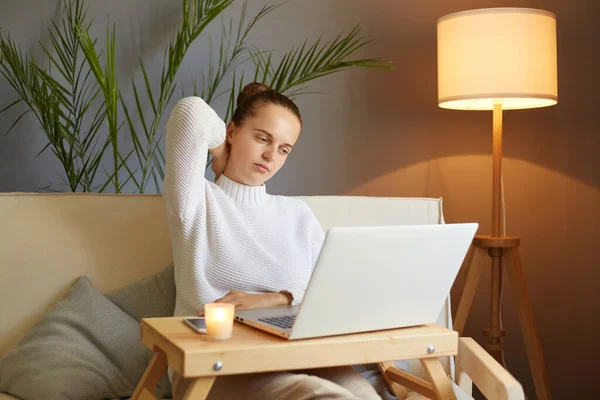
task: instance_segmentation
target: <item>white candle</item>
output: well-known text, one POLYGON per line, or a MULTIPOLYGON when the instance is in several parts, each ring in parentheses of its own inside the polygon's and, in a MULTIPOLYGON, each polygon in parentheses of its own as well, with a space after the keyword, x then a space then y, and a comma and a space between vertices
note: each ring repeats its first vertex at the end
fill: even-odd
POLYGON ((210 340, 225 340, 231 338, 234 318, 234 305, 226 303, 209 303, 211 304, 206 304, 204 308, 207 332, 207 338, 210 340))

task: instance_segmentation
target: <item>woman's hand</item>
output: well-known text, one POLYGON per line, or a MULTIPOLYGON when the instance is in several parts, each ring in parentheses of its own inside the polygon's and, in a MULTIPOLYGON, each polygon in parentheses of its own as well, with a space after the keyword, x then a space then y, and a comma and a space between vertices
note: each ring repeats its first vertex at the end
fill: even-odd
POLYGON ((229 156, 229 152, 230 146, 226 139, 222 144, 215 148, 208 151, 213 155, 213 159, 211 167, 215 175, 215 181, 224 172, 228 161, 229 156))
MULTIPOLYGON (((253 294, 233 290, 221 298, 214 301, 217 302, 229 303, 235 305, 235 309, 245 309, 260 308, 273 307, 291 304, 292 296, 284 293, 275 293, 253 294)), ((200 312, 198 316, 204 316, 204 312, 200 312)))

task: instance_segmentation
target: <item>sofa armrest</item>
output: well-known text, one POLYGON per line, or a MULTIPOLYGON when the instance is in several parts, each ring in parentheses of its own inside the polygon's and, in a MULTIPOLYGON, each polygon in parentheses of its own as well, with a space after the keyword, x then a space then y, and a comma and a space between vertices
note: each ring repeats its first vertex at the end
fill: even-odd
POLYGON ((524 393, 521 384, 489 354, 471 338, 460 337, 459 340, 458 354, 456 358, 456 380, 459 387, 466 393, 471 395, 472 385, 474 382, 486 399, 493 400, 524 400, 524 393))

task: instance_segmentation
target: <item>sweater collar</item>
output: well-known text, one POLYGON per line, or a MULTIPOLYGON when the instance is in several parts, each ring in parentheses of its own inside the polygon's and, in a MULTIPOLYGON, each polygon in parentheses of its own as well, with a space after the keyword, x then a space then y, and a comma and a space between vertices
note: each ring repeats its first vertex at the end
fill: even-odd
POLYGON ((223 174, 218 178, 215 182, 223 191, 229 197, 238 205, 251 207, 259 205, 264 200, 267 195, 266 191, 266 187, 263 183, 261 186, 250 186, 239 183, 230 179, 223 174))

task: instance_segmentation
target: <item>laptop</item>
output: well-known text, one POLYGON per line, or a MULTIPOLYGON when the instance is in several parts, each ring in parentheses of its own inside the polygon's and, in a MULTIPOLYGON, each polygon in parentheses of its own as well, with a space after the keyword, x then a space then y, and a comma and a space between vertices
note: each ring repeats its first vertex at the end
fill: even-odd
POLYGON ((457 224, 353 227, 334 227, 329 229, 301 305, 257 309, 235 310, 235 320, 290 340, 390 329, 435 323, 445 302, 478 227, 477 223, 457 224))

